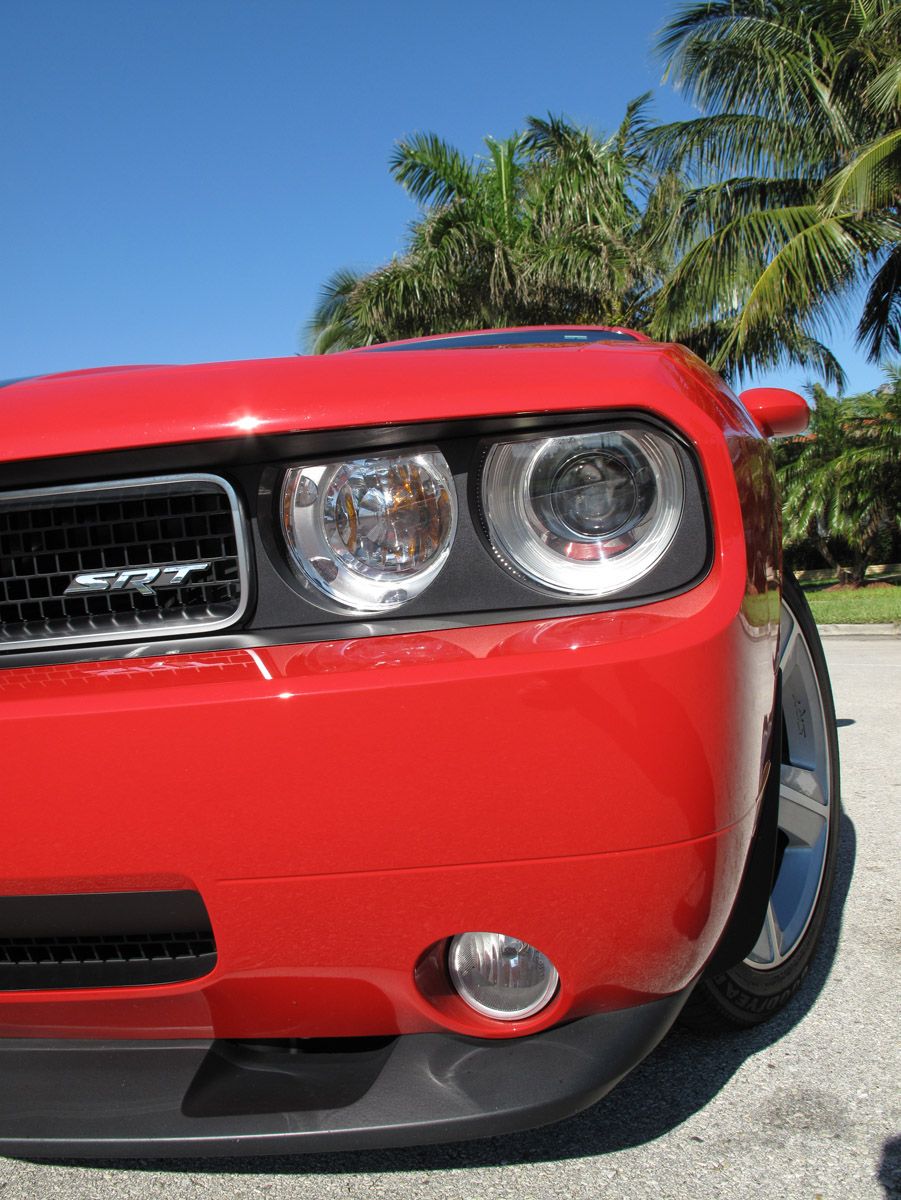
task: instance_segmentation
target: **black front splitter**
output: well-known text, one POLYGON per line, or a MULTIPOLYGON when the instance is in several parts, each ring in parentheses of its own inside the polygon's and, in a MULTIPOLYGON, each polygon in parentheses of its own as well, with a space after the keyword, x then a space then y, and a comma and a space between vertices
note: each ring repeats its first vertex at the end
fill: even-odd
POLYGON ((238 1156, 395 1147, 505 1134, 562 1119, 597 1101, 653 1049, 675 1020, 689 991, 635 1008, 592 1016, 524 1038, 484 1041, 451 1034, 404 1035, 396 1038, 294 1042, 0 1040, 0 1154, 39 1158, 111 1158, 238 1156))

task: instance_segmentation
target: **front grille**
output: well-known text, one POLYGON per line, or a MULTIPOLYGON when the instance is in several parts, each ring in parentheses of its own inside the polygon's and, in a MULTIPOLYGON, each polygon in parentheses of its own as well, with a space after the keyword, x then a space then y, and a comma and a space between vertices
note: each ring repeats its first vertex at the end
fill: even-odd
POLYGON ((247 604, 247 562, 242 520, 235 492, 225 481, 210 475, 188 475, 9 493, 0 496, 0 650, 24 646, 141 639, 222 629, 238 621, 247 604))
POLYGON ((216 946, 205 907, 198 893, 187 891, 151 892, 15 897, 0 897, 0 990, 32 990, 127 986, 168 983, 196 978, 208 973, 216 965, 216 946))

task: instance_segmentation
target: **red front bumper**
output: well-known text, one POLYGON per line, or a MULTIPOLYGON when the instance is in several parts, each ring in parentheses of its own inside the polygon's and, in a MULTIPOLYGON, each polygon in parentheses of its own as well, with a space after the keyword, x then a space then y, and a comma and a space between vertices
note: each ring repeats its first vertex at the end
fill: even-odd
POLYGON ((218 947, 218 966, 202 980, 154 987, 5 993, 0 1000, 0 1034, 16 1037, 325 1037, 450 1029, 482 1036, 522 1034, 577 1016, 641 1003, 684 989, 709 957, 731 909, 754 824, 772 706, 774 629, 751 627, 741 613, 744 582, 717 566, 703 584, 682 597, 615 613, 353 641, 0 671, 0 720, 7 802, 0 865, 7 895, 196 887, 207 903, 218 947), (540 947, 560 970, 560 992, 543 1014, 503 1026, 478 1016, 417 973, 427 949, 458 932, 481 929, 509 932, 540 947))

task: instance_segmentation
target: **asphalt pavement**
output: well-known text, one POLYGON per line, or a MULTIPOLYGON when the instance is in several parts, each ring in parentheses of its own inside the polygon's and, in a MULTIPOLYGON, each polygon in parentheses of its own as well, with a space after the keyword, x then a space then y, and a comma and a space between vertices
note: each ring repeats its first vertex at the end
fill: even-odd
POLYGON ((901 1025, 898 999, 901 964, 901 638, 829 637, 826 641, 841 740, 845 808, 835 898, 818 960, 802 992, 773 1022, 750 1032, 709 1040, 679 1029, 605 1100, 579 1116, 541 1131, 479 1142, 405 1151, 217 1162, 50 1164, 0 1159, 0 1200, 157 1197, 264 1197, 279 1200, 424 1196, 460 1200, 489 1197, 518 1200, 556 1197, 617 1200, 670 1197, 801 1200, 880 1200, 901 1198, 901 1025))

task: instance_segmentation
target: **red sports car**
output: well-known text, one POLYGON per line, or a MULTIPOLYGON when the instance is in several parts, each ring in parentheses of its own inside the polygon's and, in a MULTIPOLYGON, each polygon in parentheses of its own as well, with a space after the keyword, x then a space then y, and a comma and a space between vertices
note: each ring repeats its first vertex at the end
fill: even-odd
POLYGON ((821 648, 801 592, 781 568, 779 508, 767 436, 805 428, 805 401, 779 389, 735 394, 687 350, 619 329, 557 327, 441 336, 318 358, 90 371, 15 381, 0 392, 7 432, 0 453, 0 719, 5 804, 0 873, 0 1152, 44 1157, 239 1154, 388 1146, 494 1134, 555 1120, 596 1101, 649 1052, 678 1016, 709 1028, 755 1024, 788 1003, 803 981, 824 922, 835 860, 839 799, 834 716, 821 648))

